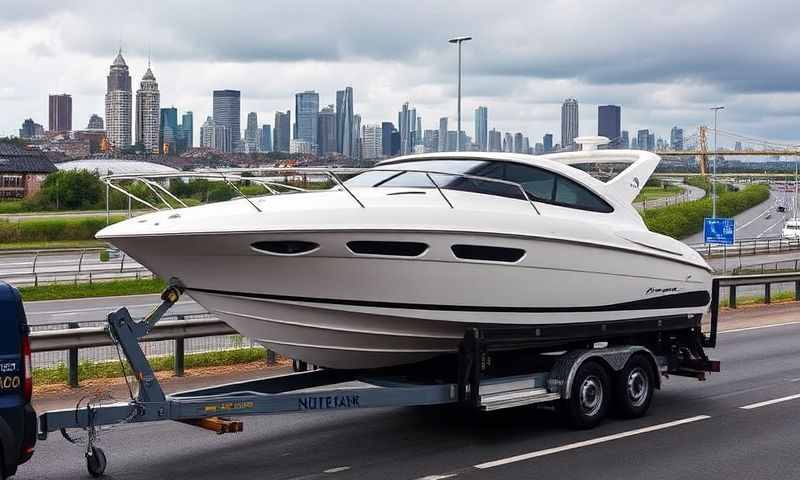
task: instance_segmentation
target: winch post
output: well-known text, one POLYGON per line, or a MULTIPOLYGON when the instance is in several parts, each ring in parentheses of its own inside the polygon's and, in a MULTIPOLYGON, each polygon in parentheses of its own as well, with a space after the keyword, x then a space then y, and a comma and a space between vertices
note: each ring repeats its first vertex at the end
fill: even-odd
POLYGON ((110 335, 121 349, 132 369, 139 386, 139 390, 135 400, 139 402, 162 402, 167 399, 138 341, 148 334, 168 309, 174 305, 179 300, 182 290, 176 286, 170 286, 161 295, 162 303, 152 311, 141 321, 134 320, 126 308, 121 308, 108 315, 108 330, 110 335))

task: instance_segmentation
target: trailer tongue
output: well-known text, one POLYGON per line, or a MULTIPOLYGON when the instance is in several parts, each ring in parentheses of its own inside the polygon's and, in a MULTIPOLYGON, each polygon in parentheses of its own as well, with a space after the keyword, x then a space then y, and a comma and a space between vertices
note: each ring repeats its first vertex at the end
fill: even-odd
POLYGON ((706 372, 719 372, 719 363, 708 359, 703 351, 704 346, 716 346, 716 303, 712 313, 711 334, 702 334, 700 316, 688 316, 677 321, 662 322, 656 319, 633 326, 617 327, 613 322, 591 326, 582 341, 576 336, 567 352, 541 352, 549 337, 555 346, 560 332, 539 327, 468 328, 456 358, 422 366, 416 365, 379 370, 340 370, 322 369, 215 386, 168 395, 164 393, 139 344, 183 292, 180 286, 173 284, 162 293, 162 303, 143 319, 136 321, 124 307, 108 315, 107 331, 131 367, 138 389, 128 402, 44 412, 39 418, 39 440, 46 440, 50 432, 60 431, 69 440, 68 429, 88 430, 86 449, 87 470, 94 477, 103 475, 107 464, 104 452, 95 443, 97 428, 106 425, 174 420, 221 433, 240 432, 243 423, 228 417, 237 416, 420 405, 463 404, 485 411, 560 401, 572 427, 589 428, 600 422, 613 405, 623 416, 637 417, 645 414, 655 389, 660 388, 662 375, 682 375, 704 380, 706 372), (642 340, 641 344, 626 344, 623 339, 642 340))

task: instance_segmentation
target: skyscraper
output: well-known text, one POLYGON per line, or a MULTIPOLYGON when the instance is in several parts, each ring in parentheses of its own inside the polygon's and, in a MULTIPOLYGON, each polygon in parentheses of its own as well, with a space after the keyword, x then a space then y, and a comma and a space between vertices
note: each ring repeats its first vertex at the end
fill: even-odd
POLYGON ((87 129, 94 130, 105 130, 104 121, 103 117, 96 114, 92 114, 87 125, 87 129))
POLYGON ((245 152, 250 153, 255 153, 258 149, 258 127, 257 112, 248 112, 247 121, 245 132, 245 152))
POLYGON ((140 87, 137 91, 136 96, 136 139, 135 143, 143 146, 146 152, 153 153, 158 153, 160 149, 160 95, 157 82, 148 63, 148 67, 140 83, 140 87))
POLYGON ((41 138, 45 135, 43 126, 35 122, 30 118, 23 121, 22 127, 19 131, 19 137, 23 139, 37 139, 41 138))
POLYGON ((107 91, 105 97, 105 108, 107 139, 111 148, 118 149, 129 146, 132 139, 132 100, 131 79, 128 68, 120 50, 111 66, 107 81, 107 91))
POLYGON ((648 129, 637 130, 637 145, 638 149, 645 150, 651 150, 649 147, 649 140, 650 134, 648 129))
POLYGON ((630 142, 629 133, 626 129, 621 132, 621 143, 620 148, 626 149, 630 148, 630 142))
POLYGON ((607 148, 618 148, 621 144, 621 107, 616 105, 600 105, 598 108, 598 135, 606 137, 610 140, 607 148))
POLYGON ((543 149, 544 153, 548 153, 552 151, 553 149, 553 134, 548 133, 543 136, 543 149))
POLYGON ((413 147, 412 128, 415 128, 416 121, 416 113, 415 109, 410 109, 408 101, 402 105, 398 120, 400 136, 400 155, 406 155, 413 152, 413 147))
POLYGON ((383 155, 383 133, 382 126, 377 124, 372 124, 363 126, 362 143, 363 160, 375 160, 381 158, 383 155))
POLYGON ((174 107, 160 109, 160 120, 159 143, 161 147, 161 153, 165 155, 172 154, 177 154, 177 142, 178 132, 177 109, 174 107))
POLYGON ((63 132, 72 130, 72 100, 70 94, 62 94, 58 95, 49 95, 49 131, 54 132, 63 132))
POLYGON ((336 91, 336 151, 347 157, 352 157, 353 119, 353 91, 352 87, 347 87, 343 90, 336 91))
POLYGON ((479 106, 475 111, 475 142, 481 151, 487 151, 488 143, 487 135, 488 133, 488 109, 484 106, 479 106))
POLYGON ((210 148, 222 152, 226 147, 225 142, 229 140, 230 136, 225 131, 225 126, 216 124, 216 123, 212 117, 208 117, 205 123, 201 126, 200 133, 200 147, 210 148))
POLYGON ((502 152, 502 136, 501 132, 495 129, 488 132, 488 151, 493 152, 502 152))
POLYGON ((354 161, 359 162, 362 158, 362 130, 361 126, 362 118, 360 114, 354 114, 353 119, 353 157, 354 161))
POLYGON ((266 153, 273 151, 273 147, 272 130, 271 125, 265 123, 260 130, 260 151, 266 153))
POLYGON ((650 151, 655 151, 656 148, 655 135, 654 133, 650 133, 648 136, 647 150, 650 151))
POLYGON ((273 150, 277 152, 283 152, 288 153, 290 150, 290 145, 291 113, 289 109, 285 113, 276 111, 275 115, 273 137, 273 150))
POLYGON ((241 95, 239 90, 213 90, 213 117, 216 124, 225 127, 225 135, 231 137, 224 142, 225 147, 224 152, 241 151, 241 130, 240 126, 241 116, 241 95))
POLYGON ((579 111, 577 99, 572 98, 568 98, 563 102, 561 112, 561 144, 563 149, 568 150, 575 149, 574 140, 579 134, 579 111))
POLYGON ((179 126, 179 142, 178 148, 180 154, 194 147, 193 140, 193 112, 187 111, 181 116, 182 120, 179 126))
POLYGON ((337 152, 338 137, 337 126, 337 114, 334 109, 334 105, 330 105, 320 110, 318 118, 318 138, 317 140, 320 157, 337 152))
POLYGON ((514 149, 514 140, 512 134, 507 131, 504 135, 502 148, 502 152, 513 153, 514 149))
POLYGON ((295 94, 296 105, 295 112, 296 119, 295 124, 294 139, 303 140, 309 142, 314 153, 318 152, 318 127, 319 105, 319 96, 317 92, 313 91, 306 91, 295 94))
POLYGON ((439 121, 439 138, 438 136, 439 142, 438 151, 443 152, 447 151, 447 143, 448 121, 448 117, 442 117, 439 121))
POLYGON ((683 150, 684 146, 684 140, 683 129, 676 126, 673 126, 671 130, 670 137, 670 148, 674 151, 679 151, 683 150))
POLYGON ((438 130, 428 129, 424 130, 423 139, 424 152, 426 153, 437 152, 439 144, 439 135, 438 130))
POLYGON ((523 134, 518 132, 514 134, 513 145, 513 153, 527 153, 527 151, 524 151, 523 138, 523 134))
POLYGON ((389 157, 392 156, 392 138, 393 134, 396 130, 391 122, 382 122, 382 152, 385 157, 389 157))

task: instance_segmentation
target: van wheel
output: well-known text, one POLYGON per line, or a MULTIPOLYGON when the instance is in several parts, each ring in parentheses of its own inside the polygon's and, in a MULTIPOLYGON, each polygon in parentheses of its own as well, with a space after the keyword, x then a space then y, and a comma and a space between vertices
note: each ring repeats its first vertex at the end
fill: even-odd
POLYGON ((651 364, 643 355, 637 354, 630 358, 623 369, 615 375, 614 397, 616 413, 623 418, 637 418, 643 416, 648 410, 653 397, 655 385, 655 380, 651 364))
POLYGON ((579 367, 572 382, 570 398, 562 400, 562 406, 570 426, 577 429, 587 429, 595 427, 604 419, 608 412, 611 400, 611 394, 609 376, 605 368, 595 361, 588 360, 579 367))
POLYGON ((86 458, 88 473, 94 478, 98 478, 103 476, 107 465, 107 460, 103 450, 101 448, 92 446, 91 451, 87 453, 86 458))

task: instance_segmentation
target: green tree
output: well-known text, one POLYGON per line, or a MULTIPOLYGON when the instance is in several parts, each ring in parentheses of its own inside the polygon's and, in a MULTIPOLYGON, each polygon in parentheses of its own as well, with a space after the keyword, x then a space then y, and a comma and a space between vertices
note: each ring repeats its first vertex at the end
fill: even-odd
POLYGON ((97 207, 104 199, 104 187, 97 176, 85 170, 78 171, 60 171, 50 174, 43 183, 40 191, 39 200, 43 207, 59 209, 89 209, 97 207))

